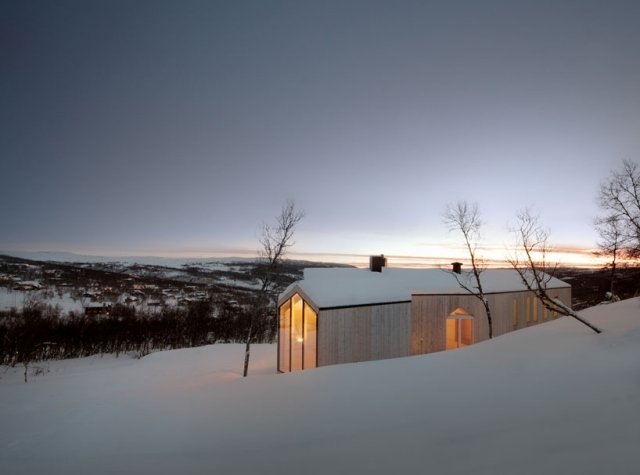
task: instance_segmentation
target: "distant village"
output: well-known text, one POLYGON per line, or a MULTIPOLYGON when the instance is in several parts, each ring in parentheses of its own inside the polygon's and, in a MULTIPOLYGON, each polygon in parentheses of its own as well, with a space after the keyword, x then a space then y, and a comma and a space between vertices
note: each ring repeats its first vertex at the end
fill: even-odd
POLYGON ((170 307, 188 306, 192 302, 216 300, 223 300, 229 305, 238 305, 255 285, 252 280, 250 266, 244 266, 244 272, 233 269, 207 273, 201 269, 190 269, 178 270, 151 266, 112 264, 71 264, 26 262, 12 257, 0 257, 0 312, 12 309, 20 310, 26 306, 40 304, 56 307, 62 315, 72 312, 94 317, 108 316, 116 305, 131 307, 149 313, 170 307))

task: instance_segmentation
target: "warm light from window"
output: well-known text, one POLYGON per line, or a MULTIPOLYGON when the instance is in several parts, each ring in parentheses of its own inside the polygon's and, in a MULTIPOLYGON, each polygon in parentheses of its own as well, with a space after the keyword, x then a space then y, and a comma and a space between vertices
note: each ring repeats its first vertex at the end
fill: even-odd
POLYGON ((471 316, 465 309, 458 307, 449 314, 451 316, 459 315, 462 316, 471 316))
POLYGON ((297 342, 301 343, 303 342, 303 338, 302 337, 298 337, 300 338, 297 338, 297 342))

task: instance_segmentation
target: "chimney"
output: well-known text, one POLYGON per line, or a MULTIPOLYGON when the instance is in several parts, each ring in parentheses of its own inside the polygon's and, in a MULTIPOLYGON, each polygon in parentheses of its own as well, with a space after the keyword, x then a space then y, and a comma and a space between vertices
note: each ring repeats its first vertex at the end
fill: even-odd
POLYGON ((452 264, 451 262, 452 268, 452 270, 454 273, 461 274, 461 271, 462 263, 458 262, 453 262, 452 264))
POLYGON ((370 270, 373 272, 381 272, 383 267, 386 267, 386 259, 382 253, 381 255, 377 256, 378 255, 370 256, 370 270))

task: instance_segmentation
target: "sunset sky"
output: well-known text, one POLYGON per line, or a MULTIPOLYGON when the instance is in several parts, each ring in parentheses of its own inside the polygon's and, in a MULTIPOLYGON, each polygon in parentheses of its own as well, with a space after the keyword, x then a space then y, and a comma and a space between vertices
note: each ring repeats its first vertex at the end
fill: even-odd
POLYGON ((295 256, 355 262, 369 253, 408 257, 402 263, 445 260, 458 255, 459 236, 448 232, 441 219, 447 203, 462 199, 477 202, 484 216, 486 257, 499 259, 510 240, 506 227, 517 211, 528 205, 539 214, 559 249, 589 252, 598 238, 593 228, 599 183, 624 159, 640 160, 640 2, 636 1, 170 1, 3 1, 0 5, 0 220, 0 251, 41 250, 98 254, 200 256, 255 254, 260 223, 271 220, 288 198, 307 212, 296 234, 295 256))

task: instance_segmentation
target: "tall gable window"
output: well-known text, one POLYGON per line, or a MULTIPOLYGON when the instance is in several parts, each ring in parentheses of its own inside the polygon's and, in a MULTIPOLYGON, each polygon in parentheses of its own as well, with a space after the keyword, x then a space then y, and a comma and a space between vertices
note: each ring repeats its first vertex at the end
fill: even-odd
POLYGON ((287 372, 317 367, 317 315, 311 306, 307 304, 301 296, 297 293, 280 305, 279 312, 278 335, 279 343, 278 368, 279 372, 287 372))

